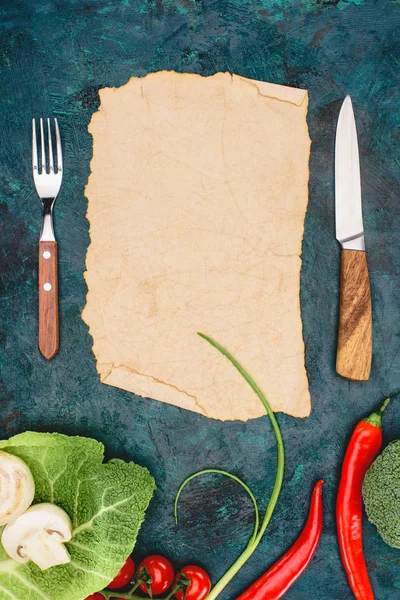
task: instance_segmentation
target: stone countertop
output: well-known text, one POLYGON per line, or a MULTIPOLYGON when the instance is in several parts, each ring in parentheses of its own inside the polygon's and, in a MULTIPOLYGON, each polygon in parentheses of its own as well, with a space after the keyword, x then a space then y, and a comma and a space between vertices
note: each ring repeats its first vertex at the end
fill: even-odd
MULTIPOLYGON (((16 0, 0 5, 0 106, 1 110, 0 177, 0 294, 1 434, 3 438, 27 429, 94 436, 106 444, 108 455, 132 458, 151 469, 159 487, 135 549, 138 558, 151 551, 167 554, 178 567, 193 561, 204 564, 215 582, 243 549, 252 527, 252 505, 234 483, 211 476, 193 484, 182 497, 181 526, 175 526, 171 509, 176 489, 186 476, 203 467, 220 467, 236 473, 250 484, 264 509, 273 485, 276 450, 267 417, 245 423, 223 423, 102 385, 97 377, 89 332, 79 316, 85 303, 84 262, 89 239, 84 192, 92 149, 87 126, 98 105, 98 88, 123 85, 131 76, 166 69, 210 75, 218 71, 230 71, 246 77, 309 89, 310 103, 308 119, 312 143, 309 208, 305 226, 301 291, 306 356, 313 406, 312 416, 304 421, 278 414, 285 442, 287 459, 283 493, 263 543, 220 598, 234 598, 286 550, 297 536, 305 520, 312 486, 317 478, 324 477, 325 526, 322 540, 310 567, 286 595, 287 600, 305 599, 344 600, 352 596, 339 557, 334 524, 334 505, 340 467, 346 444, 357 421, 372 411, 386 395, 400 396, 400 243, 396 234, 400 229, 399 174, 400 76, 399 0, 301 0, 85 0, 16 0), (338 309, 339 249, 334 237, 333 153, 335 125, 341 103, 346 93, 352 94, 359 135, 365 225, 373 303, 374 359, 370 381, 360 385, 337 377, 334 370, 338 309), (31 178, 31 117, 56 115, 62 130, 65 159, 65 178, 55 211, 55 225, 59 244, 61 348, 56 358, 48 364, 37 351, 37 247, 41 209, 31 178)), ((399 599, 399 551, 386 546, 369 523, 364 522, 365 552, 378 600, 399 599)), ((399 437, 399 406, 393 401, 384 417, 385 441, 399 437)))

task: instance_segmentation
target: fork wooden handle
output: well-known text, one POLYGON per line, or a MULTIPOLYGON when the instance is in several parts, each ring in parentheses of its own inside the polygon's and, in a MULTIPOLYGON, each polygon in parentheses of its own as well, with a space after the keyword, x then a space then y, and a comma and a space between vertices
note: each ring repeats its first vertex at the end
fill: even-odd
POLYGON ((40 351, 45 358, 49 360, 55 356, 59 348, 59 327, 58 304, 58 280, 57 257, 57 243, 53 241, 39 241, 39 275, 38 279, 39 315, 39 334, 38 343, 40 351))
POLYGON ((342 250, 341 257, 341 280, 340 303, 340 313, 336 369, 337 373, 346 378, 357 381, 365 381, 369 379, 372 357, 372 315, 369 276, 365 251, 349 250, 342 250))

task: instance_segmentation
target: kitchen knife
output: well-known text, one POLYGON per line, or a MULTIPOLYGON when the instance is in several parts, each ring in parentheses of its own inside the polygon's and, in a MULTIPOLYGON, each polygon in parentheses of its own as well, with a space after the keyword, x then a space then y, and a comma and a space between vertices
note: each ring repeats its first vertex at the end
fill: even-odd
POLYGON ((369 379, 372 357, 372 317, 370 287, 365 247, 362 213, 361 188, 359 158, 356 125, 350 96, 346 96, 339 115, 336 134, 335 159, 335 199, 336 237, 342 246, 341 259, 340 310, 336 370, 339 375, 355 381, 365 381, 369 379))

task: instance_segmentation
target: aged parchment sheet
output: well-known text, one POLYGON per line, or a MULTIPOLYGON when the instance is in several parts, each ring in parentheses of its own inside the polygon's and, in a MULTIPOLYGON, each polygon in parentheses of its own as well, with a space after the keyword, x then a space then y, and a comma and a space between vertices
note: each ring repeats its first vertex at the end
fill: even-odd
POLYGON ((101 105, 88 127, 93 137, 93 157, 86 191, 91 242, 87 256, 87 304, 82 314, 93 338, 97 367, 102 382, 222 420, 249 419, 266 414, 262 404, 229 362, 195 333, 199 331, 208 334, 230 350, 250 372, 269 399, 274 409, 302 418, 310 413, 310 398, 305 368, 299 296, 301 243, 308 196, 308 167, 310 143, 306 121, 308 99, 306 91, 253 81, 221 72, 211 77, 161 71, 142 78, 133 78, 122 88, 100 90, 101 105))

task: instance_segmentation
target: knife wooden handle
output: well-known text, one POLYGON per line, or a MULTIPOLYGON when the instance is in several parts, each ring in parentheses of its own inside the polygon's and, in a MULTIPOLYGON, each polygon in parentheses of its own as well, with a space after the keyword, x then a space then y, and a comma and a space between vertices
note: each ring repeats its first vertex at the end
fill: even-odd
POLYGON ((38 343, 40 351, 45 358, 49 360, 55 356, 59 348, 59 327, 58 304, 58 282, 57 259, 57 243, 53 241, 41 241, 39 244, 39 277, 38 281, 39 313, 39 336, 38 343))
POLYGON ((366 252, 354 250, 342 250, 341 258, 340 311, 339 328, 336 367, 337 373, 343 377, 357 381, 365 381, 369 379, 372 359, 372 314, 370 288, 366 252))

